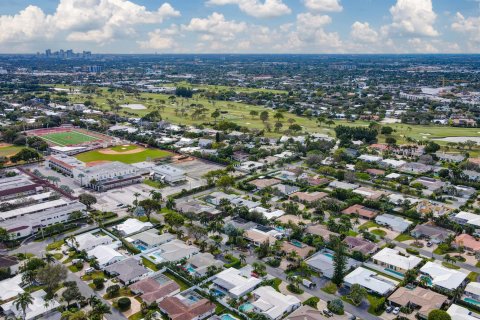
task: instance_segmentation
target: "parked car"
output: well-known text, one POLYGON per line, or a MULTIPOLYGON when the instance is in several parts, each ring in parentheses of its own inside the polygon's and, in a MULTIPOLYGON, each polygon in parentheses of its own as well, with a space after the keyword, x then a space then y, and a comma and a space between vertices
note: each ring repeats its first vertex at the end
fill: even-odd
POLYGON ((393 311, 394 316, 395 315, 398 315, 400 311, 400 308, 399 307, 395 307, 393 311))
POLYGON ((392 306, 388 306, 385 311, 387 312, 385 313, 391 313, 393 311, 393 307, 392 306))
POLYGON ((428 246, 426 247, 430 247, 434 244, 432 242, 428 241, 426 245, 428 246))
POLYGON ((327 317, 333 317, 333 313, 329 310, 328 309, 324 309, 323 312, 323 314, 327 317))
POLYGON ((96 270, 92 267, 90 267, 85 270, 85 274, 90 274, 94 272, 96 270))

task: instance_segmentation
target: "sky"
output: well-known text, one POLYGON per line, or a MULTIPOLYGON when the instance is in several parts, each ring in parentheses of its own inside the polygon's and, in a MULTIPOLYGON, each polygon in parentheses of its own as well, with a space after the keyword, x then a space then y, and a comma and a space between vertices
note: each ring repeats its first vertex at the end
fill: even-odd
POLYGON ((95 53, 321 53, 480 53, 480 0, 167 0, 73 0, 0 0, 0 53, 24 53, 43 52, 48 48, 53 50, 70 49, 77 51, 89 50, 95 53))

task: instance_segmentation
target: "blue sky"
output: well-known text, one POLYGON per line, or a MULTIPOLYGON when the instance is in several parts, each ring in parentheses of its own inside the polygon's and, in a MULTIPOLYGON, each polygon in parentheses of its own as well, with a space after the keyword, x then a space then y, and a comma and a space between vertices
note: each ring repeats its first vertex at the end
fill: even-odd
POLYGON ((167 2, 162 0, 1 0, 0 8, 0 52, 30 52, 43 51, 47 48, 60 49, 89 50, 100 53, 314 53, 478 53, 480 48, 480 0, 171 0, 167 2))

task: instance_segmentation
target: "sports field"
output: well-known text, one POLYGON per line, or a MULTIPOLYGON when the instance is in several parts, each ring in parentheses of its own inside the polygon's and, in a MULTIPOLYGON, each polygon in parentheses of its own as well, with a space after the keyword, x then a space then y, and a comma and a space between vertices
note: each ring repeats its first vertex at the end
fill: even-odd
POLYGON ((118 161, 129 164, 134 163, 166 157, 171 156, 170 152, 157 149, 147 149, 140 147, 132 145, 125 146, 118 146, 110 148, 104 149, 95 150, 79 154, 78 153, 75 157, 81 161, 92 164, 92 163, 99 162, 97 163, 112 161, 118 161))
POLYGON ((0 144, 0 157, 9 157, 14 155, 18 153, 22 148, 22 147, 15 146, 6 144, 0 144))
POLYGON ((61 132, 45 134, 39 137, 50 143, 61 146, 75 145, 88 142, 99 140, 99 138, 92 136, 76 131, 71 131, 67 132, 61 132))

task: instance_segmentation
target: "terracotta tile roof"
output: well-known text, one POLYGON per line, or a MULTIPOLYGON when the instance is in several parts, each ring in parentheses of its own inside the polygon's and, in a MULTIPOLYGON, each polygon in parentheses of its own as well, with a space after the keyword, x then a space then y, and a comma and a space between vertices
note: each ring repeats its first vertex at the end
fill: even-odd
POLYGON ((142 292, 141 297, 145 302, 150 303, 157 302, 174 293, 181 288, 179 286, 175 281, 169 281, 162 284, 152 278, 147 278, 130 285, 130 289, 135 292, 142 292))
POLYGON ((378 212, 372 209, 370 209, 359 204, 357 204, 349 207, 342 211, 343 214, 347 214, 351 215, 354 214, 358 214, 359 216, 371 219, 377 216, 378 212))
POLYGON ((206 299, 201 299, 191 305, 187 305, 182 302, 179 298, 175 297, 168 297, 159 303, 160 309, 166 312, 172 320, 191 320, 210 311, 215 311, 215 305, 206 299))

